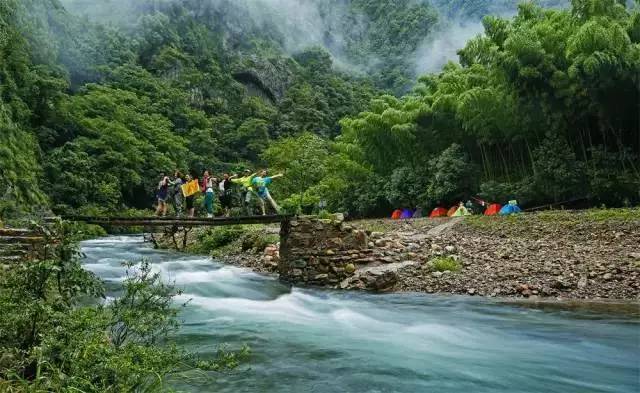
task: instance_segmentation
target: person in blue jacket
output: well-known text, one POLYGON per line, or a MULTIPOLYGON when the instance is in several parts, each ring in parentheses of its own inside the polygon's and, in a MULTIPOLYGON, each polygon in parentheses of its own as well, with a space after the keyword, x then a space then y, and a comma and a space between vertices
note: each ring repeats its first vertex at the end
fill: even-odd
POLYGON ((278 214, 280 210, 277 204, 270 194, 268 187, 272 182, 272 180, 281 177, 285 175, 279 174, 271 176, 267 176, 267 171, 263 170, 259 175, 254 177, 251 182, 253 189, 259 197, 258 199, 263 215, 266 215, 265 202, 267 200, 278 214))

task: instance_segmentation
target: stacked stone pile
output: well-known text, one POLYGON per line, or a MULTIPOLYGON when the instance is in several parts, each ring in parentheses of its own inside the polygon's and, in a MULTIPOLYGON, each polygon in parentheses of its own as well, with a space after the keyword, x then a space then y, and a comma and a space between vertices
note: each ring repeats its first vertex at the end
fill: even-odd
POLYGON ((24 229, 6 228, 0 227, 0 264, 8 264, 37 258, 42 252, 45 240, 42 233, 34 230, 24 229))
POLYGON ((335 286, 341 281, 354 273, 356 269, 356 264, 368 261, 372 252, 368 247, 368 241, 366 233, 346 224, 339 218, 333 219, 320 219, 308 217, 300 217, 282 226, 278 271, 282 280, 298 283, 323 286, 335 286))

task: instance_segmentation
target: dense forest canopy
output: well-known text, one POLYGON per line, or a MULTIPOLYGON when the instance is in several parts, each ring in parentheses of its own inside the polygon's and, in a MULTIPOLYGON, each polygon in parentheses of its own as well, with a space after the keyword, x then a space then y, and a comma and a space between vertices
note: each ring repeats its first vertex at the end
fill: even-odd
POLYGON ((613 0, 532 1, 515 6, 511 1, 465 0, 450 1, 316 0, 294 1, 160 0, 91 2, 84 0, 8 0, 0 3, 0 188, 0 215, 8 216, 27 211, 113 211, 150 207, 159 173, 177 168, 199 174, 205 169, 232 171, 266 165, 287 173, 273 188, 287 209, 311 211, 323 200, 329 209, 360 215, 386 214, 389 208, 445 205, 475 195, 500 202, 512 197, 528 205, 587 197, 594 204, 620 205, 638 202, 640 185, 640 80, 640 14, 636 3, 613 0), (451 53, 452 41, 438 41, 458 34, 467 42, 455 59, 436 72, 428 67, 444 48, 451 53), (480 30, 458 28, 482 23, 480 30), (434 71, 418 78, 417 71, 434 71))

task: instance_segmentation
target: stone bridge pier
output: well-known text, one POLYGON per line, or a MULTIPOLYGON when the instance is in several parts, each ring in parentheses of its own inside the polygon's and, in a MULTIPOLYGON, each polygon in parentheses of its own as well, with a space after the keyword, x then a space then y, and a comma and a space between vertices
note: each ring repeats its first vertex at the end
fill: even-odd
POLYGON ((337 215, 330 219, 323 219, 312 217, 296 217, 282 223, 280 234, 280 258, 278 264, 278 271, 281 280, 292 283, 325 286, 336 286, 341 282, 353 275, 359 262, 366 263, 372 251, 368 247, 368 240, 367 235, 364 231, 358 230, 345 223, 342 215, 337 215))

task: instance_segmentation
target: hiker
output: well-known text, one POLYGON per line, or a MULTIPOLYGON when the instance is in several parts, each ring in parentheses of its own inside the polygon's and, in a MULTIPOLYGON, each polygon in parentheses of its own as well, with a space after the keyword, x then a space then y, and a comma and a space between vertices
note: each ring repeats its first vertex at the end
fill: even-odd
MULTIPOLYGON (((195 195, 197 191, 195 193, 185 197, 187 214, 189 218, 193 218, 195 215, 195 209, 194 205, 195 195)), ((186 176, 186 183, 188 183, 192 181, 192 177, 188 174, 186 176)))
POLYGON ((202 191, 205 195, 204 203, 207 214, 207 218, 213 218, 214 210, 214 199, 215 195, 214 190, 214 178, 210 176, 209 171, 205 170, 204 175, 203 173, 202 191))
POLYGON ((174 180, 169 183, 172 188, 172 194, 175 211, 178 218, 182 213, 183 199, 183 195, 181 187, 184 183, 183 177, 182 173, 177 169, 174 174, 174 180))
MULTIPOLYGON (((244 169, 244 176, 239 178, 232 178, 231 182, 235 184, 239 184, 242 188, 241 193, 241 197, 244 209, 247 215, 252 215, 251 207, 251 203, 252 195, 255 194, 252 187, 252 181, 253 177, 257 175, 257 173, 253 173, 248 169, 244 169)), ((234 176, 237 177, 237 175, 234 176)))
POLYGON ((259 196, 258 200, 262 211, 262 215, 266 215, 265 204, 265 200, 269 201, 274 210, 278 213, 280 209, 274 200, 271 196, 269 192, 268 187, 271 183, 273 179, 284 176, 283 174, 278 174, 273 176, 267 177, 267 171, 263 170, 260 174, 252 179, 252 185, 253 189, 259 196))
POLYGON ((206 193, 207 184, 209 180, 210 176, 210 172, 208 170, 204 170, 202 178, 202 180, 200 183, 200 188, 202 193, 206 193))
POLYGON ((232 206, 232 192, 231 188, 232 186, 231 179, 236 176, 230 177, 228 173, 224 173, 222 178, 218 185, 219 190, 220 194, 219 197, 224 216, 227 217, 230 215, 230 211, 232 206))
POLYGON ((167 209, 167 204, 166 202, 168 197, 169 189, 169 178, 163 173, 161 173, 160 180, 157 187, 156 195, 158 204, 156 211, 156 216, 165 216, 167 209))

